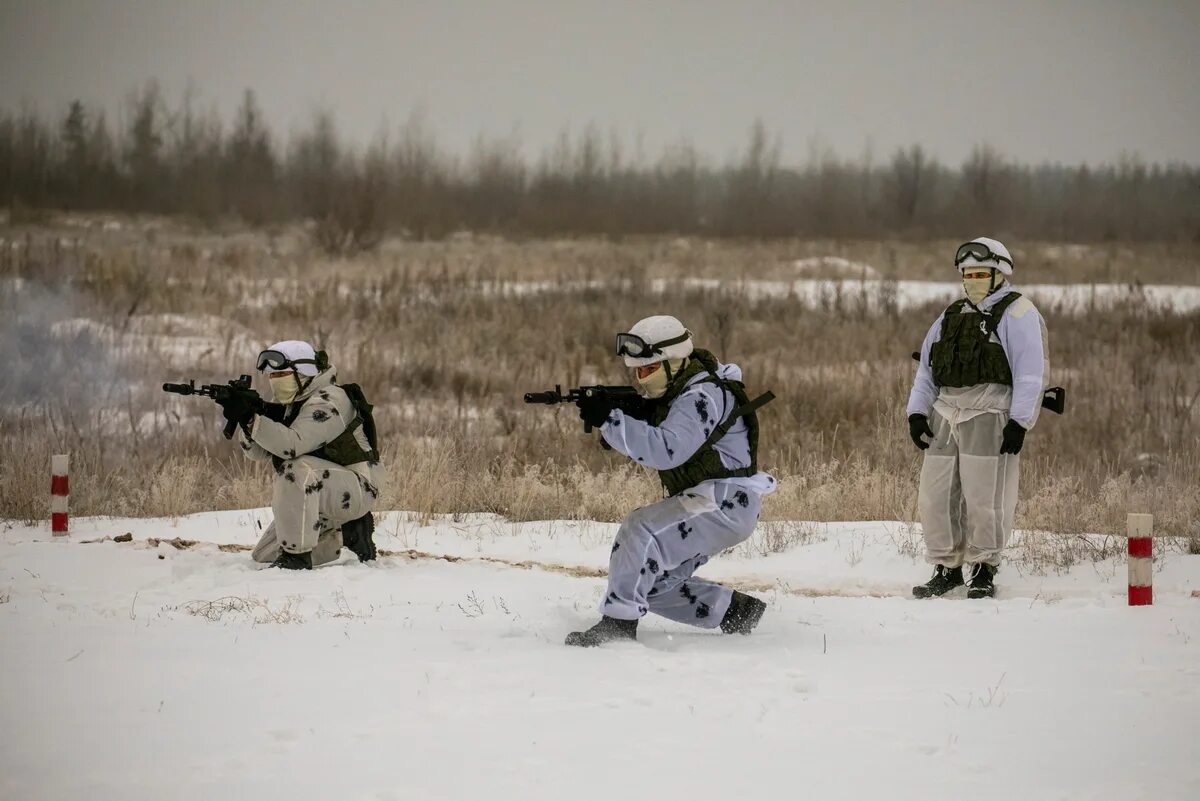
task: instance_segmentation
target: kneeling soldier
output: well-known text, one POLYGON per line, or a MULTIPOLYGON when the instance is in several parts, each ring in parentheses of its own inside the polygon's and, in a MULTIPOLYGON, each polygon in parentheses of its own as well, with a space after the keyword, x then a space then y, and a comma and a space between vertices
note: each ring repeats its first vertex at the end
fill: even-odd
POLYGON ((376 558, 371 510, 378 496, 379 453, 370 406, 356 384, 339 385, 323 351, 317 354, 309 343, 284 340, 259 354, 256 369, 267 374, 276 404, 255 404, 253 396, 239 395, 224 406, 225 418, 238 424, 240 445, 248 459, 272 461, 276 475, 272 504, 274 519, 252 552, 253 560, 288 569, 307 569, 336 559, 343 545, 353 551, 362 562, 376 558))
POLYGON ((690 333, 675 317, 657 316, 639 321, 629 333, 617 336, 617 353, 635 373, 634 383, 648 403, 638 417, 613 407, 603 397, 579 401, 583 421, 599 429, 606 444, 640 464, 657 469, 668 498, 632 512, 621 525, 611 551, 607 591, 600 607, 602 620, 586 631, 570 633, 567 645, 594 646, 612 640, 635 639, 638 622, 648 611, 700 628, 721 628, 724 632, 749 634, 766 610, 763 601, 692 574, 713 556, 749 538, 757 522, 762 498, 775 490, 775 479, 757 469, 758 424, 755 410, 774 397, 768 393, 752 401, 748 400, 737 365, 719 363, 710 352, 694 349, 690 333))

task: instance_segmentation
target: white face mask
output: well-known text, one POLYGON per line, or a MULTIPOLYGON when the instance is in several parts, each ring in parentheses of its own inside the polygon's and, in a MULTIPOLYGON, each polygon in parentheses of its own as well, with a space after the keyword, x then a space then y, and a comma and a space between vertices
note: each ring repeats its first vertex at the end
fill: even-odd
POLYGON ((273 396, 276 402, 286 404, 292 402, 300 390, 298 378, 295 374, 289 374, 285 376, 275 377, 269 378, 273 396))
POLYGON ((986 278, 963 278, 962 282, 964 290, 966 296, 973 304, 977 306, 1001 284, 994 284, 996 277, 994 273, 986 278))
POLYGON ((634 380, 639 393, 644 397, 650 399, 661 398, 666 392, 672 378, 678 375, 685 361, 684 359, 666 361, 656 370, 644 379, 637 376, 635 367, 634 372, 634 380))

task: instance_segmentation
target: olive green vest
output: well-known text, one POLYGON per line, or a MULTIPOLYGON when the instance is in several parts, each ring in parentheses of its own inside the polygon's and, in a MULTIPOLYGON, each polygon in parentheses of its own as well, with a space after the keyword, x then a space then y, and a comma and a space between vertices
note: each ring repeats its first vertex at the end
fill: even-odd
POLYGON ((1007 308, 1022 296, 1011 291, 986 313, 971 306, 967 312, 968 301, 964 299, 951 304, 943 315, 940 338, 930 349, 930 365, 934 382, 939 387, 960 388, 992 383, 1011 386, 1013 382, 1009 362, 1001 344, 991 341, 1007 308))
POLYGON ((649 420, 651 425, 660 426, 668 416, 672 402, 683 392, 693 378, 705 372, 709 376, 698 383, 712 383, 733 395, 737 405, 719 424, 715 420, 706 440, 687 462, 675 468, 658 471, 665 493, 671 497, 708 480, 751 476, 758 472, 757 453, 759 428, 756 411, 775 397, 768 391, 752 401, 748 399, 743 382, 721 379, 717 374, 718 362, 709 351, 695 350, 683 370, 673 378, 664 396, 654 403, 649 420), (751 464, 748 468, 732 469, 725 467, 715 446, 728 432, 740 417, 746 420, 751 464))
MULTIPOLYGON (((322 447, 305 455, 313 456, 344 466, 365 462, 379 462, 379 454, 373 417, 373 405, 367 402, 358 384, 339 385, 346 393, 351 402, 355 417, 338 436, 322 447), (355 432, 359 427, 363 427, 371 450, 363 450, 355 437, 355 432)), ((282 422, 289 427, 297 418, 305 405, 303 402, 296 405, 282 422)), ((284 460, 274 456, 273 461, 278 471, 284 460)))

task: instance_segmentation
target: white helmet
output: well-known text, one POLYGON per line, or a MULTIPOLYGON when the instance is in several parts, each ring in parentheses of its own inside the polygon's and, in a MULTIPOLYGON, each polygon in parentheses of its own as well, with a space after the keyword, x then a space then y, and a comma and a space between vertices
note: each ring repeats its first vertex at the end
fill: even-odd
POLYGON ((987 237, 979 237, 962 245, 957 249, 955 257, 955 265, 961 272, 971 268, 992 268, 996 269, 1005 276, 1011 276, 1013 272, 1013 261, 1008 249, 1000 241, 987 237))
POLYGON ((312 377, 320 372, 318 355, 312 345, 303 341, 290 340, 278 342, 260 353, 255 365, 260 372, 268 369, 279 370, 293 369, 297 374, 312 377))
POLYGON ((624 358, 625 365, 631 368, 649 365, 668 360, 679 360, 687 358, 694 350, 690 332, 677 318, 665 315, 657 315, 640 320, 626 333, 618 334, 616 340, 616 353, 624 358))

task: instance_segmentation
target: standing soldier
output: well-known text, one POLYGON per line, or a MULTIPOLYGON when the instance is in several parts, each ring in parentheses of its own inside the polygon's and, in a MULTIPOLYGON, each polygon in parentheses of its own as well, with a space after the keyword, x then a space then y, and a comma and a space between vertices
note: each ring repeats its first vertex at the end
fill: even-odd
POLYGON ((343 546, 352 550, 362 562, 376 558, 371 510, 378 496, 379 455, 371 407, 356 384, 339 385, 323 351, 317 353, 309 343, 285 340, 258 354, 257 369, 267 374, 276 404, 264 404, 252 393, 236 394, 223 404, 226 419, 239 425, 239 443, 248 459, 272 461, 276 475, 272 504, 274 519, 252 552, 253 560, 286 569, 308 569, 335 559, 343 546))
POLYGON ((617 335, 616 352, 634 372, 633 382, 647 402, 642 414, 635 416, 615 407, 604 396, 579 400, 581 419, 600 430, 605 443, 637 463, 658 470, 667 498, 632 512, 621 525, 611 550, 608 586, 600 608, 602 620, 588 630, 570 633, 567 645, 594 646, 613 640, 635 639, 638 622, 648 611, 700 628, 720 628, 726 633, 750 634, 766 609, 763 601, 692 574, 711 557, 749 538, 757 522, 762 498, 775 490, 775 479, 757 469, 758 429, 756 410, 774 396, 768 394, 749 401, 737 365, 720 363, 710 352, 694 349, 690 333, 675 317, 657 316, 639 321, 629 333, 617 335))
POLYGON ((928 561, 936 567, 930 581, 912 589, 916 598, 939 596, 964 583, 963 564, 969 565, 968 598, 993 597, 994 579, 1012 528, 1018 490, 1019 458, 1025 436, 1037 421, 1049 373, 1046 325, 1036 307, 1007 283, 1013 272, 1012 257, 1002 243, 983 236, 959 247, 953 263, 961 271, 965 298, 955 302, 934 322, 922 344, 919 365, 907 406, 910 437, 924 453, 918 501, 928 561))

